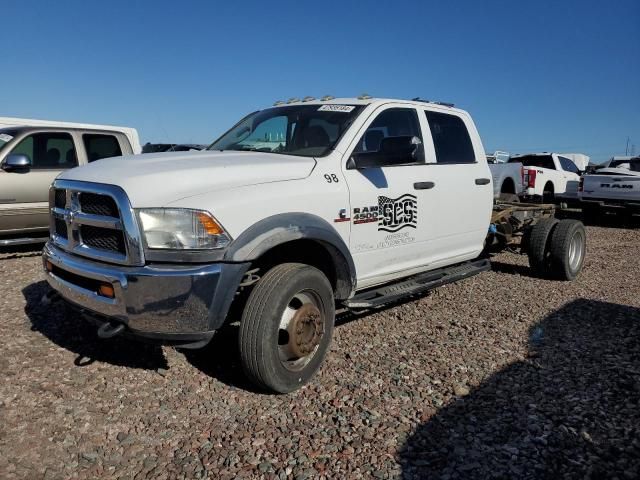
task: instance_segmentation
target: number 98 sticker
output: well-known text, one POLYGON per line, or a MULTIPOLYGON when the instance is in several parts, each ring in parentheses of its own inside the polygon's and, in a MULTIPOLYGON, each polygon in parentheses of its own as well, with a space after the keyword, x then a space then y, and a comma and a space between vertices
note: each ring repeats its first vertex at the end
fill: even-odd
POLYGON ((329 183, 338 183, 339 181, 339 179, 336 174, 324 174, 324 177, 328 184, 329 183))

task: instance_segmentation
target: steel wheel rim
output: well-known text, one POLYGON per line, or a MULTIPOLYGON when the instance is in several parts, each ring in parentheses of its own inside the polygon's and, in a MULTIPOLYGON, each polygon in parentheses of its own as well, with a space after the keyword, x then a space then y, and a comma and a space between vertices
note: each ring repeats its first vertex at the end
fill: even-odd
POLYGON ((278 353, 281 364, 289 371, 299 371, 306 367, 316 354, 325 332, 325 315, 320 298, 315 292, 306 290, 297 293, 291 298, 281 315, 278 336, 278 353))
POLYGON ((572 271, 576 271, 579 267, 582 260, 584 247, 583 236, 582 232, 576 232, 573 236, 570 243, 569 248, 569 265, 572 271))

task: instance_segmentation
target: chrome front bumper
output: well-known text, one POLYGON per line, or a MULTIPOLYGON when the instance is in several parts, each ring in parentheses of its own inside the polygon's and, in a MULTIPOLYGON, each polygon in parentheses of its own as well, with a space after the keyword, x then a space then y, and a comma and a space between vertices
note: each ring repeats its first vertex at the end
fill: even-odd
POLYGON ((191 337, 195 334, 210 334, 222 325, 242 277, 249 264, 217 264, 195 265, 171 264, 136 266, 120 266, 97 262, 69 254, 48 242, 43 251, 43 264, 47 281, 64 299, 79 308, 113 321, 125 324, 128 333, 151 337, 170 338, 191 337), (113 299, 98 294, 95 284, 110 284, 116 293, 113 299))

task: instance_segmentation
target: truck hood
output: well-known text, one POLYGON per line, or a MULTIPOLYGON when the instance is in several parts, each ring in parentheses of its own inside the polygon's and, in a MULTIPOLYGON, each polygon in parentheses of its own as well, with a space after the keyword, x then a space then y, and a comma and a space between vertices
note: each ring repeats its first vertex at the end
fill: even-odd
POLYGON ((640 176, 640 172, 624 168, 608 168, 604 168, 598 169, 594 175, 621 175, 636 176, 640 176))
POLYGON ((60 175, 59 179, 93 182, 120 186, 127 194, 134 208, 149 207, 160 207, 179 199, 214 191, 218 191, 243 186, 306 178, 312 171, 316 163, 313 158, 258 152, 230 152, 206 151, 202 152, 184 152, 130 155, 99 160, 86 165, 68 170, 60 175))

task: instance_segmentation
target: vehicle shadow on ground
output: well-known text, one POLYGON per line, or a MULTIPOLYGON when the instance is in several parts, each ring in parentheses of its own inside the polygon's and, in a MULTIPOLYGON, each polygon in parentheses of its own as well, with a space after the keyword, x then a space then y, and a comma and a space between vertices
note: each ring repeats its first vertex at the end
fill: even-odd
POLYGON ((217 331, 210 342, 203 348, 195 350, 182 349, 181 351, 190 364, 205 374, 227 385, 256 393, 267 393, 256 388, 247 378, 242 369, 238 341, 239 326, 235 324, 227 324, 217 331))
POLYGON ((42 252, 43 244, 29 244, 25 245, 22 245, 10 247, 0 247, 0 261, 7 259, 30 257, 40 256, 42 252))
POLYGON ((535 278, 535 276, 529 266, 520 265, 514 264, 491 260, 491 270, 496 272, 514 275, 525 276, 535 278))
POLYGON ((22 290, 26 301, 25 312, 31 322, 33 331, 39 332, 57 345, 77 354, 74 364, 80 367, 90 365, 96 361, 132 368, 155 370, 168 368, 168 364, 160 346, 143 343, 121 337, 105 340, 98 338, 96 334, 97 327, 91 324, 78 313, 65 307, 63 302, 43 302, 43 296, 52 290, 44 280, 29 285, 22 290))
POLYGON ((561 210, 556 212, 556 218, 570 218, 582 221, 585 225, 608 228, 627 229, 633 229, 640 228, 640 215, 629 215, 622 212, 603 212, 595 218, 589 217, 585 217, 582 212, 574 209, 572 210, 561 210))
MULTIPOLYGON (((227 385, 256 393, 267 393, 256 388, 246 377, 241 367, 238 337, 239 327, 238 322, 233 322, 218 330, 208 345, 202 349, 194 350, 181 350, 187 360, 202 372, 227 385)), ((335 327, 339 328, 345 324, 364 319, 369 316, 395 307, 402 304, 415 301, 430 294, 430 292, 424 292, 385 305, 379 308, 354 312, 342 310, 336 312, 335 327)), ((239 311, 231 314, 233 318, 240 318, 239 311)))
POLYGON ((441 410, 411 436, 398 452, 404 479, 562 478, 640 478, 640 309, 622 305, 581 299, 569 303, 543 319, 530 330, 529 357, 493 375, 467 396, 459 398, 441 410))

